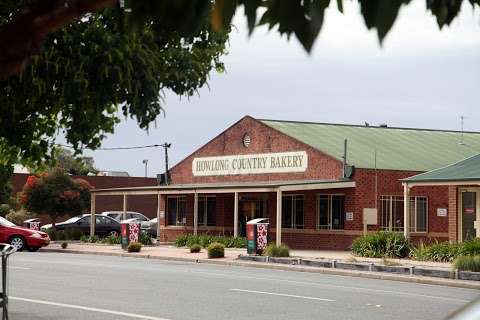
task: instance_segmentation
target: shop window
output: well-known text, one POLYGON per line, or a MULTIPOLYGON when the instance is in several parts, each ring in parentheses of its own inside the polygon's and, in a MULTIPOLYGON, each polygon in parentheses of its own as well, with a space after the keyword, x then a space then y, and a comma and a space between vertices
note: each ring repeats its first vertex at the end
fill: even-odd
MULTIPOLYGON (((381 229, 389 231, 404 231, 404 196, 380 196, 381 218, 381 229)), ((410 196, 410 232, 427 232, 427 197, 410 196)))
POLYGON ((168 225, 178 226, 182 226, 186 225, 186 198, 183 196, 179 197, 167 197, 167 206, 168 214, 167 212, 168 222, 167 220, 168 225))
POLYGON ((216 196, 198 196, 198 226, 215 226, 216 210, 216 196))
POLYGON ((319 195, 317 199, 317 226, 319 229, 338 230, 344 230, 345 214, 345 197, 342 195, 319 195))
POLYGON ((282 228, 286 228, 303 229, 304 227, 304 197, 301 195, 284 195, 282 201, 282 228))

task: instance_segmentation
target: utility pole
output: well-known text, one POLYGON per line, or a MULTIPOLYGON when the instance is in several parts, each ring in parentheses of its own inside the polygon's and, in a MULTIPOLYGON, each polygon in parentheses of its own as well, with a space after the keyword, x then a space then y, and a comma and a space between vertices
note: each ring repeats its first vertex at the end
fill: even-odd
POLYGON ((171 143, 169 143, 165 142, 165 143, 161 145, 164 148, 165 152, 165 184, 168 185, 169 185, 169 177, 168 170, 169 172, 168 161, 168 148, 172 147, 171 146, 171 143))
POLYGON ((148 159, 144 159, 142 162, 145 166, 145 177, 147 177, 147 171, 148 159))

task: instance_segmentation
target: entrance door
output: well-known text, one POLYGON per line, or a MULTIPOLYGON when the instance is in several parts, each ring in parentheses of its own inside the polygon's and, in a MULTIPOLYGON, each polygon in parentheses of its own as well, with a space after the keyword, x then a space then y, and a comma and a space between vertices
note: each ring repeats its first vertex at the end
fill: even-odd
POLYGON ((476 230, 474 227, 474 223, 477 219, 477 191, 461 191, 461 198, 462 202, 461 211, 462 241, 466 241, 476 237, 476 230))
POLYGON ((239 236, 246 236, 246 222, 258 218, 266 218, 266 199, 239 199, 239 236))

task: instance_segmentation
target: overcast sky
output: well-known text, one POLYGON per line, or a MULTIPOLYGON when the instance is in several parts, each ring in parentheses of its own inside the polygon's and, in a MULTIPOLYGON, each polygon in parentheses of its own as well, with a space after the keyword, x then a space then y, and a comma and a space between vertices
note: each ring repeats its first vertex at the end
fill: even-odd
MULTIPOLYGON (((461 15, 450 27, 439 31, 435 19, 425 10, 425 1, 417 1, 400 11, 399 17, 384 43, 383 47, 379 46, 375 32, 366 30, 357 6, 347 0, 344 16, 337 12, 336 6, 332 5, 327 12, 324 26, 311 54, 307 54, 293 37, 289 40, 265 29, 257 29, 251 38, 247 37, 245 22, 242 11, 238 12, 234 21, 236 26, 230 37, 229 54, 223 58, 227 70, 226 74, 211 74, 210 87, 200 90, 200 95, 189 100, 168 95, 165 106, 167 116, 157 118, 157 128, 153 128, 147 133, 139 129, 133 120, 124 120, 117 128, 115 134, 104 140, 103 147, 121 147, 171 142, 170 165, 175 164, 245 115, 259 118, 361 124, 366 121, 372 124, 386 123, 390 126, 448 129, 460 129, 460 115, 465 116, 465 130, 480 131, 480 13, 473 11, 468 3, 464 4, 461 15)), ((93 156, 98 169, 127 171, 134 176, 144 176, 143 158, 148 160, 148 176, 164 171, 164 157, 162 148, 129 151, 86 151, 84 155, 93 156)))

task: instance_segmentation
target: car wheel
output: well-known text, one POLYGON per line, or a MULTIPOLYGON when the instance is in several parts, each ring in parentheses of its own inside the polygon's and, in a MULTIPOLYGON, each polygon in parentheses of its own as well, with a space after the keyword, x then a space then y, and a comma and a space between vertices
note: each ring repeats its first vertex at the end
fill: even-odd
POLYGON ((25 239, 20 236, 14 236, 10 239, 9 244, 11 245, 18 251, 22 251, 25 247, 25 239))
POLYGON ((39 250, 41 248, 39 247, 28 247, 28 251, 33 252, 35 252, 39 250))
POLYGON ((111 236, 118 237, 119 235, 119 233, 115 230, 113 230, 109 232, 109 236, 111 236))

